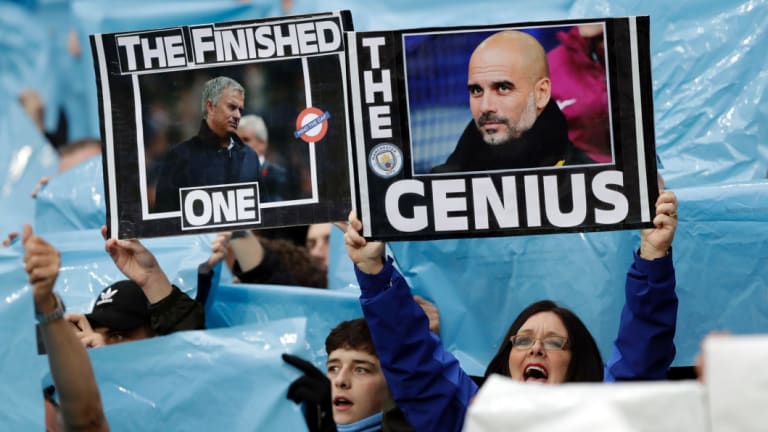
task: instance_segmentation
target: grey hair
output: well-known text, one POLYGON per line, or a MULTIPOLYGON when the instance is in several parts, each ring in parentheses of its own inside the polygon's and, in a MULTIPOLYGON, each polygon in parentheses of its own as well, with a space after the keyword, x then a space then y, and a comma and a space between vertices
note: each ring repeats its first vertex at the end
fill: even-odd
POLYGON ((207 117, 206 101, 210 100, 214 106, 217 106, 223 91, 228 88, 231 88, 245 96, 245 91, 243 86, 236 81, 230 78, 221 76, 208 80, 205 84, 202 95, 202 115, 205 120, 207 117))
POLYGON ((242 116, 239 123, 239 127, 243 128, 247 128, 253 131, 257 139, 262 140, 260 141, 268 142, 268 130, 264 121, 263 118, 257 115, 251 115, 242 116))

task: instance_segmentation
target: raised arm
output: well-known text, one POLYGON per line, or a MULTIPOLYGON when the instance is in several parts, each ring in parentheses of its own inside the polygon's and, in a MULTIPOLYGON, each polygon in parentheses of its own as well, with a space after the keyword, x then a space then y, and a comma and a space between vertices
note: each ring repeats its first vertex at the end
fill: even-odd
MULTIPOLYGON (((165 273, 160 267, 154 255, 138 240, 106 239, 105 249, 119 270, 141 288, 150 303, 149 308, 151 315, 151 324, 156 333, 163 335, 182 330, 203 329, 205 326, 204 309, 201 304, 192 299, 178 288, 173 286, 165 273)), ((102 235, 106 234, 106 227, 102 226, 102 235)))
POLYGON ((663 191, 656 202, 656 214, 653 221, 655 227, 642 230, 640 250, 634 254, 634 261, 628 272, 625 291, 626 301, 621 314, 619 332, 615 341, 611 359, 606 366, 605 381, 638 380, 656 380, 665 379, 667 371, 675 356, 674 338, 676 327, 678 300, 675 290, 676 283, 671 251, 671 247, 677 225, 677 199, 672 191, 663 191))
MULTIPOLYGON (((168 277, 160 267, 155 257, 140 241, 136 240, 106 239, 105 249, 117 267, 123 274, 141 287, 151 304, 156 303, 170 295, 173 289, 168 277)), ((106 226, 102 226, 102 235, 106 234, 106 226)))
POLYGON ((59 396, 62 418, 65 430, 78 431, 108 431, 109 427, 103 412, 100 396, 89 358, 75 333, 71 323, 63 319, 63 305, 60 298, 53 291, 60 264, 60 253, 43 239, 35 235, 29 225, 25 225, 22 238, 25 250, 24 263, 32 287, 35 310, 40 326, 43 343, 46 349, 52 377, 59 396))
POLYGON ((349 257, 355 264, 355 271, 361 290, 361 305, 372 336, 381 365, 395 401, 415 430, 460 431, 470 399, 477 392, 477 387, 471 379, 461 368, 456 358, 444 349, 439 338, 430 332, 430 325, 427 316, 412 295, 406 281, 392 266, 392 260, 383 260, 384 243, 368 242, 359 234, 362 224, 352 212, 344 237, 349 257))

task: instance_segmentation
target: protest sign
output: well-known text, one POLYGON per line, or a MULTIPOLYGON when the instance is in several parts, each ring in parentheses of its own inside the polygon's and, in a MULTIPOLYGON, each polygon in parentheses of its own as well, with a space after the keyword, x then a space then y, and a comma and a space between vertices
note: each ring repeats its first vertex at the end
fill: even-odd
POLYGON ((658 193, 649 51, 649 21, 646 16, 595 20, 565 21, 507 25, 347 33, 350 70, 350 102, 353 119, 357 209, 364 226, 364 237, 393 240, 470 237, 623 229, 650 226, 658 193))
POLYGON ((107 202, 107 224, 111 237, 137 238, 238 229, 285 226, 344 219, 352 202, 349 128, 346 101, 346 65, 344 32, 352 29, 348 11, 328 13, 96 35, 91 36, 99 94, 107 202), (247 125, 252 134, 247 140, 242 131, 247 125))

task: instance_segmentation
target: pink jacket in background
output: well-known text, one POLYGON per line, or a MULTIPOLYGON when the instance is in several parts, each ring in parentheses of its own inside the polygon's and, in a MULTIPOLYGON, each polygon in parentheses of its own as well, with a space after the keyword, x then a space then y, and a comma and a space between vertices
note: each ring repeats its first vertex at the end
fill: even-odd
POLYGON ((580 36, 578 27, 574 26, 568 33, 562 32, 557 35, 561 43, 547 54, 549 63, 552 88, 552 98, 557 102, 568 122, 568 135, 571 142, 578 148, 586 152, 589 157, 600 163, 611 162, 612 158, 609 124, 607 87, 605 66, 593 57, 591 41, 580 36))

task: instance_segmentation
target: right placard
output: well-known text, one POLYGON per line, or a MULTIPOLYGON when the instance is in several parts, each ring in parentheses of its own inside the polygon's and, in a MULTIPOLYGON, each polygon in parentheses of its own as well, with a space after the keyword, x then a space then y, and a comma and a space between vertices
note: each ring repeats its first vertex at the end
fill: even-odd
POLYGON ((658 192, 654 133, 648 16, 589 20, 546 22, 490 26, 347 33, 350 100, 353 116, 356 204, 366 237, 385 240, 429 239, 612 230, 651 226, 658 192))

